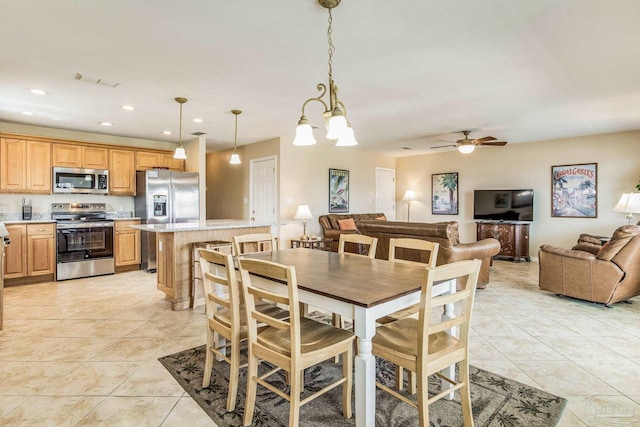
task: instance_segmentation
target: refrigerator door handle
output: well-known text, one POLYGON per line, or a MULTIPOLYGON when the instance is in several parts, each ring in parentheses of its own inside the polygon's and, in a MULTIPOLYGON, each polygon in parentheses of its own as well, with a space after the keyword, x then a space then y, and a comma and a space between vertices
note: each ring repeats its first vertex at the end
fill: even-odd
POLYGON ((169 184, 169 192, 168 211, 169 223, 175 223, 175 210, 174 206, 175 200, 175 188, 173 184, 169 184))

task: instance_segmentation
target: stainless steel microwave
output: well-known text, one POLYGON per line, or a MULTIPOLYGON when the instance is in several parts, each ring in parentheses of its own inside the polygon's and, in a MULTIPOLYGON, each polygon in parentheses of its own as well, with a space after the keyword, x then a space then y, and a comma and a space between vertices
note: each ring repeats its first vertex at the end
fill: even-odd
POLYGON ((108 194, 108 170, 104 170, 77 168, 73 168, 53 167, 53 193, 97 194, 108 194))

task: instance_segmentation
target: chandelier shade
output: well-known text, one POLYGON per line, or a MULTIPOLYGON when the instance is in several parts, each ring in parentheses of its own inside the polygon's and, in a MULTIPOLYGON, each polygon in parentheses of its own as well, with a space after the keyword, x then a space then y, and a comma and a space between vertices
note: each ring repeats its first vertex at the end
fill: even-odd
POLYGON ((180 104, 179 133, 179 141, 178 145, 175 150, 173 158, 178 159, 184 160, 187 158, 185 149, 182 143, 182 114, 183 104, 189 101, 185 98, 181 97, 178 97, 174 100, 180 104))

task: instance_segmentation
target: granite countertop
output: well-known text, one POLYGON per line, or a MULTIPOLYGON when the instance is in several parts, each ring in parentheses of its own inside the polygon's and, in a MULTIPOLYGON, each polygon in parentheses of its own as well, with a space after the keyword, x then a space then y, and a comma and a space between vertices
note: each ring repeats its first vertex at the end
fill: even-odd
POLYGON ((246 220, 240 220, 222 219, 220 220, 210 220, 198 222, 186 223, 154 224, 131 225, 128 227, 140 230, 159 233, 168 232, 195 231, 238 228, 261 227, 273 226, 280 225, 277 223, 257 223, 246 220))
POLYGON ((124 217, 120 218, 113 218, 114 221, 119 221, 136 220, 141 220, 141 218, 139 217, 124 217))
POLYGON ((56 223, 56 220, 48 219, 40 219, 38 220, 10 220, 4 221, 4 224, 8 225, 15 224, 25 224, 46 223, 56 223))

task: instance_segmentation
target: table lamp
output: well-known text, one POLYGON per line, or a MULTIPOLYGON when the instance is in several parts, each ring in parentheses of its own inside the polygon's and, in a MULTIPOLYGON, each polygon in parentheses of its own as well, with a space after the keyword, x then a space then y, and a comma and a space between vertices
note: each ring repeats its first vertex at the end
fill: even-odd
POLYGON ((626 217, 630 225, 633 220, 633 213, 640 213, 640 193, 623 193, 620 199, 616 205, 613 209, 614 212, 618 212, 627 213, 626 217))
POLYGON ((406 191, 402 200, 407 202, 408 206, 407 207, 407 220, 409 223, 410 219, 410 210, 411 202, 416 200, 415 192, 412 190, 406 190, 406 191))
POLYGON ((299 205, 295 214, 294 219, 302 220, 303 224, 303 234, 299 240, 309 240, 309 238, 306 234, 306 228, 307 220, 313 218, 308 205, 299 205))

